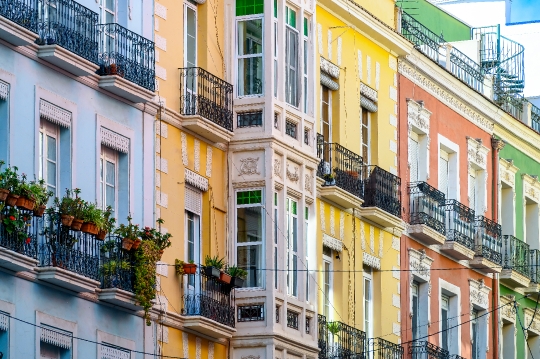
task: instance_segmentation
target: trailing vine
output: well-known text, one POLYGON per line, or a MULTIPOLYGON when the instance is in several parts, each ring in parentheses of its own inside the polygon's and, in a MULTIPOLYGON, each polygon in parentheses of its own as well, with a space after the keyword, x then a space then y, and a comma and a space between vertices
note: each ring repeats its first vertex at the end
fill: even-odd
POLYGON ((156 296, 156 265, 161 257, 160 249, 156 243, 148 240, 149 241, 142 241, 141 245, 134 253, 134 276, 135 274, 134 287, 135 297, 137 301, 143 308, 145 313, 144 317, 148 326, 151 324, 149 312, 153 305, 152 301, 156 296))

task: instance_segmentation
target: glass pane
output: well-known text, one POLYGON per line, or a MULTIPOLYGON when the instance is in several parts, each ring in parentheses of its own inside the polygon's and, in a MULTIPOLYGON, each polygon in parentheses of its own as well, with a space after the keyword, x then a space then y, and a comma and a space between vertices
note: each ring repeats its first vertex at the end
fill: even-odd
POLYGON ((238 55, 262 54, 262 19, 257 19, 253 20, 242 21, 238 22, 238 55))
POLYGON ((292 218, 293 224, 292 233, 293 237, 293 241, 292 246, 294 252, 297 252, 297 231, 298 225, 297 223, 298 221, 296 217, 294 217, 292 218))
POLYGON ((278 269, 277 261, 278 263, 277 255, 278 257, 277 251, 277 247, 275 247, 274 250, 274 269, 275 269, 274 273, 275 287, 277 290, 278 286, 278 274, 277 267, 278 269))
POLYGON ((105 23, 113 23, 115 22, 114 15, 114 14, 107 12, 105 12, 105 23))
POLYGON ((48 184, 54 187, 58 186, 57 185, 56 180, 56 164, 52 162, 48 161, 47 162, 47 180, 46 178, 47 184, 48 184))
POLYGON ((261 207, 250 207, 246 208, 237 208, 237 243, 256 242, 261 241, 263 233, 262 222, 263 216, 261 207))
POLYGON ((106 204, 107 206, 111 206, 114 210, 115 206, 115 188, 111 186, 107 185, 106 186, 106 204))
POLYGON ((194 250, 195 252, 194 243, 195 230, 194 225, 195 227, 194 221, 194 217, 193 213, 189 212, 187 213, 188 219, 188 226, 187 233, 188 239, 187 237, 188 242, 187 259, 190 260, 195 260, 195 258, 194 250))
POLYGON ((187 20, 186 23, 186 67, 196 67, 196 14, 194 10, 188 7, 186 7, 187 14, 186 15, 187 20))
POLYGON ((237 255, 238 267, 243 269, 247 271, 248 273, 245 287, 262 287, 262 277, 261 272, 259 269, 261 266, 261 245, 250 245, 248 246, 243 246, 237 247, 237 255))
POLYGON ((107 161, 106 162, 106 182, 107 184, 112 186, 113 188, 115 185, 115 164, 111 162, 107 161))
POLYGON ((44 162, 43 156, 44 158, 43 149, 43 133, 40 132, 39 137, 39 157, 40 155, 39 164, 39 178, 42 179, 43 179, 43 160, 44 162))
POLYGON ((236 0, 236 16, 240 16, 256 14, 260 14, 264 13, 264 0, 236 0))
POLYGON ((442 309, 441 312, 441 320, 442 328, 441 333, 442 331, 442 347, 447 350, 448 350, 448 312, 446 309, 442 309))
POLYGON ((298 275, 297 268, 297 256, 295 255, 293 255, 292 262, 293 260, 292 266, 293 274, 292 272, 293 278, 293 284, 292 282, 293 291, 292 295, 295 296, 299 295, 298 294, 298 282, 297 273, 298 275))
POLYGON ((115 0, 106 0, 106 8, 114 12, 115 8, 115 0))
POLYGON ((238 192, 237 195, 237 204, 240 205, 251 204, 262 203, 262 191, 260 190, 257 190, 253 191, 248 191, 238 192))
POLYGON ((263 88, 262 71, 263 73, 263 63, 262 56, 258 56, 256 57, 239 59, 238 78, 238 92, 239 96, 255 95, 262 94, 263 88))
POLYGON ((57 157, 56 152, 56 140, 54 137, 48 136, 47 137, 47 159, 52 161, 56 161, 57 157))

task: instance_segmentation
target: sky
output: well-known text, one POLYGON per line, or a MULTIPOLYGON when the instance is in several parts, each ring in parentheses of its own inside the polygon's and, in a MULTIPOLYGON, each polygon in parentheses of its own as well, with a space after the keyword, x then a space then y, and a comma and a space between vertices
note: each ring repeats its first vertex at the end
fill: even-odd
POLYGON ((507 13, 507 23, 521 23, 535 21, 540 21, 540 0, 508 0, 509 4, 511 4, 510 18, 509 19, 507 13))
MULTIPOLYGON (((525 84, 524 95, 527 97, 540 95, 540 66, 538 66, 538 60, 540 57, 540 23, 525 24, 506 26, 505 1, 503 0, 487 1, 483 0, 475 1, 468 0, 437 5, 448 12, 461 19, 473 27, 479 27, 500 24, 502 35, 521 44, 525 47, 525 58, 524 62, 525 72, 525 84)), ((540 0, 514 0, 514 2, 533 3, 536 10, 535 13, 540 15, 540 0)))

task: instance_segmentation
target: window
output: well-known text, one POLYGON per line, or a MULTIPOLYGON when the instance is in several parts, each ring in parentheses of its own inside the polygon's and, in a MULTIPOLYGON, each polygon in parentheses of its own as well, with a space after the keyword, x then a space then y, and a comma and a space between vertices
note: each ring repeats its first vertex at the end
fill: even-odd
POLYGON ((364 265, 363 272, 364 270, 363 282, 364 280, 363 293, 363 300, 364 322, 364 330, 366 334, 366 337, 371 338, 373 333, 373 305, 372 300, 373 286, 372 269, 369 267, 364 265))
MULTIPOLYGON (((10 317, 9 313, 4 312, 0 310, 0 353, 5 354, 7 359, 9 344, 8 332, 9 330, 9 321, 10 317)), ((0 355, 0 359, 2 359, 2 355, 0 355)))
POLYGON ((287 197, 286 202, 287 234, 287 294, 296 297, 298 296, 298 273, 297 269, 298 261, 298 227, 297 202, 287 197))
MULTIPOLYGON (((514 323, 504 322, 502 328, 502 358, 516 358, 515 337, 515 332, 516 328, 514 323)), ((531 337, 531 333, 529 332, 528 341, 531 337)), ((530 354, 527 349, 528 358, 530 358, 530 354)), ((532 345, 531 348, 535 348, 532 345)), ((528 343, 529 345, 532 343, 528 343)))
POLYGON ((309 243, 309 208, 306 204, 305 211, 305 226, 304 235, 305 251, 306 255, 305 260, 306 272, 306 301, 310 301, 310 284, 309 286, 310 279, 309 264, 310 260, 309 259, 309 250, 310 252, 309 243))
POLYGON ((125 358, 127 359, 131 357, 131 351, 124 348, 103 342, 100 345, 100 358, 103 359, 116 359, 125 358))
POLYGON ((450 346, 449 341, 449 318, 450 300, 448 296, 442 294, 441 301, 441 322, 442 326, 441 332, 442 338, 441 343, 441 347, 446 350, 449 350, 450 346))
MULTIPOLYGON (((273 51, 274 57, 274 97, 278 98, 277 97, 278 85, 278 22, 274 20, 274 47, 273 51)), ((275 19, 277 19, 277 6, 275 3, 275 19)))
POLYGON ((275 112, 274 115, 274 127, 275 129, 279 129, 279 113, 275 112))
POLYGON ((59 169, 59 155, 58 151, 59 135, 59 131, 58 126, 46 120, 42 120, 40 124, 39 143, 39 154, 40 158, 39 163, 39 178, 44 179, 48 190, 52 191, 55 197, 59 195, 58 177, 59 169))
POLYGON ((264 304, 258 304, 256 305, 252 305, 238 306, 237 317, 237 321, 239 322, 262 321, 264 321, 264 304))
POLYGON ((289 310, 287 310, 287 327, 297 330, 298 330, 299 314, 299 313, 289 310))
POLYGON ((415 182, 419 181, 419 140, 418 136, 415 132, 411 131, 408 140, 409 161, 410 165, 410 182, 415 182))
POLYGON ((323 303, 323 313, 327 320, 327 321, 331 321, 330 312, 330 302, 332 294, 332 267, 331 263, 332 259, 332 250, 327 247, 323 247, 324 278, 323 285, 324 294, 323 303))
POLYGON ((8 160, 9 156, 9 101, 10 85, 7 83, 0 80, 0 159, 8 160))
POLYGON ((514 188, 510 186, 504 182, 501 182, 500 209, 501 213, 500 218, 500 223, 502 227, 502 235, 515 235, 515 224, 514 214, 515 210, 514 195, 514 188))
POLYGON ((71 352, 73 344, 73 334, 64 330, 43 324, 41 324, 40 344, 39 349, 40 358, 47 359, 61 359, 71 357, 71 352))
POLYGON ((321 133, 324 139, 324 143, 331 143, 332 139, 331 132, 331 93, 329 89, 325 86, 321 86, 321 133))
MULTIPOLYGON (((196 8, 191 6, 186 3, 184 6, 184 51, 185 51, 184 58, 184 67, 196 67, 197 43, 197 37, 196 28, 197 19, 196 8)), ((190 83, 195 81, 187 81, 190 83)))
POLYGON ((100 23, 108 24, 111 23, 115 23, 116 21, 116 0, 100 0, 100 23))
POLYGON ((262 251, 262 246, 264 238, 264 222, 263 209, 262 190, 254 190, 250 191, 236 192, 236 204, 237 232, 236 245, 237 265, 248 272, 245 284, 245 287, 263 287, 263 281, 261 268, 263 268, 262 251))
MULTIPOLYGON (((263 18, 255 18, 257 19, 239 20, 237 23, 237 33, 238 79, 238 96, 244 96, 261 95, 263 92, 263 18)), ((237 17, 238 15, 238 4, 237 6, 237 17)))
MULTIPOLYGON (((186 211, 186 234, 187 256, 187 262, 192 261, 195 263, 200 263, 201 259, 200 246, 200 217, 196 214, 190 211, 186 211)), ((195 288, 195 277, 190 275, 188 278, 188 286, 195 288)))
POLYGON ((308 147, 310 143, 309 139, 310 135, 310 131, 309 128, 305 127, 304 130, 304 144, 308 145, 308 147))
POLYGON ((102 207, 104 209, 110 206, 116 214, 117 192, 117 167, 117 155, 116 151, 104 146, 101 146, 100 169, 100 192, 102 207))
POLYGON ((237 127, 241 128, 242 127, 253 127, 262 126, 263 116, 262 111, 256 111, 258 112, 240 113, 237 116, 237 127))
POLYGON ((540 216, 538 203, 529 197, 530 196, 525 195, 525 232, 526 242, 530 245, 531 249, 540 249, 539 236, 539 216, 540 216))
POLYGON ((412 302, 412 306, 411 310, 412 314, 412 340, 418 340, 420 337, 419 328, 420 330, 419 321, 420 318, 419 313, 419 282, 414 281, 411 287, 412 302))
POLYGON ((368 110, 361 108, 362 123, 361 130, 362 137, 361 144, 361 150, 362 156, 364 163, 369 164, 370 162, 370 118, 371 116, 368 110))
POLYGON ((304 32, 303 55, 303 97, 304 101, 303 105, 304 113, 308 113, 309 94, 308 77, 309 55, 309 20, 304 17, 303 32, 304 32))
POLYGON ((471 359, 480 359, 479 354, 479 323, 478 316, 479 314, 477 310, 473 310, 471 314, 472 315, 471 328, 471 344, 472 354, 471 359))
POLYGON ((291 137, 297 139, 297 130, 298 124, 289 120, 286 120, 286 134, 291 137))
POLYGON ((449 182, 448 184, 449 178, 449 154, 441 148, 440 152, 439 163, 439 190, 445 194, 447 199, 449 197, 449 182))
POLYGON ((275 272, 274 270, 275 289, 278 289, 278 236, 279 232, 278 221, 279 217, 278 210, 278 193, 274 193, 274 266, 275 272))
POLYGON ((286 7, 286 54, 285 58, 286 62, 286 102, 293 106, 298 107, 298 36, 298 32, 296 29, 296 12, 288 7, 286 7))
POLYGON ((469 187, 469 196, 468 194, 469 200, 469 207, 474 210, 476 211, 477 207, 477 200, 476 193, 477 195, 476 180, 476 171, 474 170, 469 170, 469 183, 468 181, 469 187))

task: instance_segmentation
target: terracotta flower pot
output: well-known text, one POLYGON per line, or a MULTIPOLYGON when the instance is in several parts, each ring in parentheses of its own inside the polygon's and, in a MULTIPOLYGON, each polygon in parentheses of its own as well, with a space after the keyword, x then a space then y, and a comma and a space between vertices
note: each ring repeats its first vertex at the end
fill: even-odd
POLYGON ((81 230, 82 232, 94 235, 98 234, 98 228, 96 224, 89 222, 84 222, 81 227, 81 230))
POLYGON ((184 274, 191 275, 195 274, 196 273, 197 265, 193 263, 184 263, 183 266, 184 274))
POLYGON ((71 229, 77 231, 79 231, 81 228, 84 222, 84 221, 80 219, 74 218, 71 224, 71 229))
POLYGON ((8 196, 10 192, 9 190, 5 189, 0 189, 0 201, 5 201, 8 196))
POLYGON ((131 250, 135 250, 139 248, 142 242, 143 241, 139 238, 138 238, 133 241, 133 246, 132 244, 131 250))
POLYGON ((71 226, 72 222, 74 218, 74 217, 70 215, 62 214, 61 217, 61 221, 62 225, 67 226, 71 226))
POLYGON ((100 230, 96 236, 96 239, 100 240, 104 240, 108 232, 104 230, 100 230))
POLYGON ((33 209, 35 205, 35 200, 24 197, 19 197, 17 200, 16 205, 17 207, 28 210, 33 210, 33 209))
POLYGON ((7 197, 5 202, 7 203, 5 204, 12 207, 15 206, 19 197, 19 196, 12 193, 10 193, 7 197))
POLYGON ((42 205, 37 208, 34 208, 33 212, 34 216, 38 217, 42 217, 46 208, 46 206, 44 205, 42 205))
POLYGON ((232 277, 228 274, 224 272, 221 272, 220 275, 219 280, 224 283, 226 284, 230 284, 231 282, 232 277))
POLYGON ((129 238, 123 238, 122 241, 122 248, 129 251, 132 247, 135 241, 129 238))

